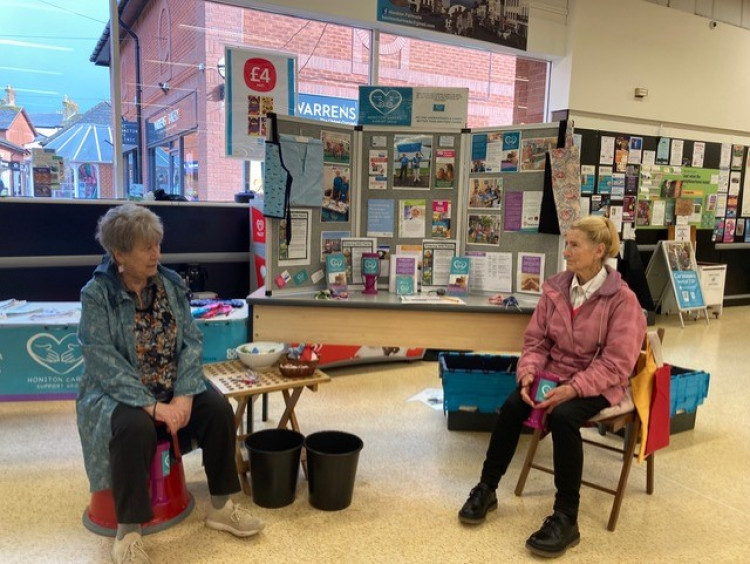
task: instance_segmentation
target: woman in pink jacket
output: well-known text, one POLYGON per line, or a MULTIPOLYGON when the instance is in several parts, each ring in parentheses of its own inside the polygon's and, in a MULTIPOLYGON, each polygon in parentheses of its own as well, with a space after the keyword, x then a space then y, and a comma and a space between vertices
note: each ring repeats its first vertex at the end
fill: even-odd
POLYGON ((628 379, 637 360, 645 332, 646 320, 636 297, 617 272, 604 265, 605 259, 618 255, 620 244, 617 233, 611 221, 600 216, 590 216, 576 222, 566 236, 565 256, 568 270, 552 277, 543 285, 543 294, 524 334, 523 352, 517 367, 518 389, 511 394, 502 407, 490 441, 479 484, 472 489, 468 499, 459 512, 460 522, 471 524, 483 523, 488 511, 497 508, 496 489, 515 452, 522 426, 533 405, 529 392, 535 376, 540 370, 559 376, 560 384, 546 394, 545 400, 536 406, 547 410, 547 426, 552 435, 556 494, 552 514, 526 542, 527 549, 538 555, 550 557, 561 556, 568 548, 578 544, 580 537, 577 521, 583 459, 580 425, 604 408, 621 402, 628 384, 628 379))

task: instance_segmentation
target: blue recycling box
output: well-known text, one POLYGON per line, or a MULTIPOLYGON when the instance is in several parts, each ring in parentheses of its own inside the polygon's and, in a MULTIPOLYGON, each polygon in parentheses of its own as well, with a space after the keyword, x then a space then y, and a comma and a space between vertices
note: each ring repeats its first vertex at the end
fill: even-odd
POLYGON ((516 386, 516 368, 518 357, 505 355, 450 353, 440 353, 439 358, 439 368, 443 386, 444 398, 444 412, 455 412, 494 413, 504 402, 516 386))

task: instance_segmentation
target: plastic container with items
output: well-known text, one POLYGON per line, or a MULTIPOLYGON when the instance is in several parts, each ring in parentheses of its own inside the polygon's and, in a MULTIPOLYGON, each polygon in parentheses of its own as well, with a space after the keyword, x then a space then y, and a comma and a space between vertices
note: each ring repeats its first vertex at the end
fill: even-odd
POLYGON ((515 374, 518 357, 505 355, 449 353, 440 353, 439 358, 439 368, 444 394, 444 410, 448 415, 448 430, 491 430, 496 418, 496 411, 515 388, 516 382, 515 374))
POLYGON ((251 342, 240 345, 236 349, 237 355, 241 362, 252 369, 257 369, 268 368, 274 365, 281 357, 286 350, 284 343, 274 342, 251 342))
MULTIPOLYGON (((240 307, 233 307, 230 311, 204 319, 196 318, 196 323, 203 335, 203 355, 202 359, 204 363, 220 362, 237 359, 236 348, 240 345, 248 341, 248 305, 242 299, 240 307)), ((205 306, 192 307, 193 313, 205 306)))
POLYGON ((672 366, 670 384, 670 435, 684 431, 694 429, 698 405, 702 405, 708 393, 710 374, 704 371, 672 366))

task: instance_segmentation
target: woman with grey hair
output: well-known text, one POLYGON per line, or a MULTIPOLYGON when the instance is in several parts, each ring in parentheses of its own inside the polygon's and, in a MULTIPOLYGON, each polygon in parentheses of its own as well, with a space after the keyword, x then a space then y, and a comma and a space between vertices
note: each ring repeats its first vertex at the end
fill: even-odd
POLYGON ((111 209, 99 220, 96 238, 107 253, 81 292, 82 314, 78 330, 85 366, 76 402, 78 426, 91 492, 112 488, 118 525, 111 555, 114 562, 150 562, 141 540, 141 524, 153 519, 148 486, 149 468, 157 447, 157 423, 162 423, 169 434, 195 440, 203 452, 203 462, 212 502, 205 523, 208 528, 227 531, 241 537, 255 535, 264 525, 229 497, 241 489, 235 467, 235 440, 232 410, 225 398, 205 383, 202 371, 202 337, 192 318, 185 284, 179 275, 159 264, 163 227, 161 219, 147 208, 129 203, 111 209))

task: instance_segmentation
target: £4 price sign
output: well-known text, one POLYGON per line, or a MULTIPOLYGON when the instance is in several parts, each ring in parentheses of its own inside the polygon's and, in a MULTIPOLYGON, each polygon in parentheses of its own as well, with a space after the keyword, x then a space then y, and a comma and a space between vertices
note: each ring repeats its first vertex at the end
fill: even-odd
POLYGON ((275 66, 269 60, 262 58, 251 58, 245 62, 243 72, 246 86, 252 90, 260 92, 270 92, 275 88, 277 80, 277 75, 275 66))

